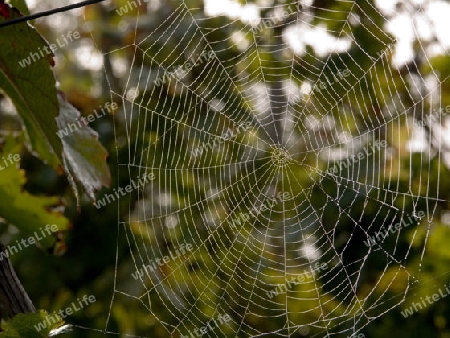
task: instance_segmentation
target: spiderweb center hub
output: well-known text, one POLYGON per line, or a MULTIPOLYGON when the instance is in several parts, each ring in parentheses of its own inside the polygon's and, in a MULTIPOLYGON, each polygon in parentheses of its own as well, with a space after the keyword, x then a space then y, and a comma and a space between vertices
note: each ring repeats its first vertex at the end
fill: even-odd
POLYGON ((284 167, 289 164, 292 160, 292 158, 287 149, 280 147, 276 146, 272 148, 272 156, 271 160, 274 165, 280 168, 284 167))

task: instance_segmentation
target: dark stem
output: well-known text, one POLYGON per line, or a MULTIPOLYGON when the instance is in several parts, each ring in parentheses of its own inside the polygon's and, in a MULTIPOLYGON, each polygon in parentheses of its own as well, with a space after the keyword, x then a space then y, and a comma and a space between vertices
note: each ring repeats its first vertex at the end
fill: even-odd
MULTIPOLYGON (((35 312, 36 310, 28 295, 24 289, 13 268, 9 259, 2 255, 0 261, 0 317, 3 319, 11 318, 20 313, 26 313, 35 312)), ((1 252, 5 252, 5 248, 0 244, 1 252)))

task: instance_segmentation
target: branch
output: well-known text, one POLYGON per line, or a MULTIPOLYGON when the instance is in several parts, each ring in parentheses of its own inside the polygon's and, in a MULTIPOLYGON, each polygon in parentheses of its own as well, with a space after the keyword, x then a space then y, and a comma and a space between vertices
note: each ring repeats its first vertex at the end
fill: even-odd
MULTIPOLYGON (((75 4, 69 5, 46 11, 24 16, 10 20, 0 23, 0 28, 6 26, 16 24, 18 23, 35 19, 42 17, 49 16, 56 13, 65 12, 74 9, 101 2, 106 0, 88 0, 75 4)), ((0 3, 4 3, 3 0, 0 3)))
MULTIPOLYGON (((11 318, 20 313, 28 313, 36 311, 34 306, 28 296, 14 270, 8 257, 3 256, 0 262, 0 317, 3 319, 11 318)), ((5 248, 0 243, 0 250, 4 252, 5 248)))

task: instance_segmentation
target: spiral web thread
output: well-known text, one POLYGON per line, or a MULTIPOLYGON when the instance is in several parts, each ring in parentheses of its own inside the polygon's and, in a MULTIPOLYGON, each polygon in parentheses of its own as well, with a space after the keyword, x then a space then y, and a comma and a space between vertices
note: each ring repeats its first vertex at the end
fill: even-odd
MULTIPOLYGON (((431 182, 423 171, 431 161, 425 152, 419 152, 420 168, 413 168, 413 153, 406 150, 403 143, 417 136, 418 130, 411 122, 423 120, 432 108, 440 108, 440 85, 446 81, 431 71, 437 85, 430 85, 429 76, 421 74, 414 60, 401 70, 391 65, 397 41, 376 23, 390 20, 369 2, 337 0, 335 6, 322 11, 308 4, 295 2, 257 9, 267 16, 253 22, 237 17, 218 20, 213 27, 203 8, 190 8, 184 1, 151 33, 143 36, 137 19, 133 43, 111 52, 112 58, 128 50, 135 55, 126 76, 126 89, 122 94, 111 89, 111 100, 121 100, 124 108, 116 117, 126 126, 127 139, 116 139, 118 146, 128 149, 128 163, 118 163, 119 171, 135 181, 144 174, 154 173, 155 179, 136 191, 139 196, 136 205, 129 205, 129 220, 118 223, 118 236, 127 240, 136 272, 150 265, 136 281, 117 263, 112 304, 123 299, 139 302, 170 334, 192 336, 195 329, 207 326, 207 337, 242 336, 346 336, 355 333, 403 302, 416 278, 407 267, 414 250, 423 259, 429 227, 438 203, 439 180, 431 182), (323 29, 335 38, 312 48, 305 32, 304 45, 291 46, 287 39, 298 30, 297 43, 307 28, 317 29, 316 18, 327 24, 323 29), (425 181, 418 186, 410 179, 398 185, 402 169, 396 157, 409 157, 407 172, 418 171, 425 181), (379 223, 388 231, 402 220, 409 225, 370 246, 362 244, 377 233, 379 223), (377 264, 382 264, 378 278, 370 284, 370 290, 362 289, 364 276, 377 264), (367 41, 363 43, 354 37, 350 28, 356 26, 365 34, 367 41), (282 12, 290 13, 285 22, 279 17, 282 12), (365 150, 357 161, 353 155, 365 150), (170 257, 160 265, 155 260, 170 257), (187 67, 185 58, 195 67, 187 67)), ((425 149, 441 161, 442 140, 433 136, 426 140, 425 149)), ((420 45, 424 64, 431 68, 425 47, 420 45)))

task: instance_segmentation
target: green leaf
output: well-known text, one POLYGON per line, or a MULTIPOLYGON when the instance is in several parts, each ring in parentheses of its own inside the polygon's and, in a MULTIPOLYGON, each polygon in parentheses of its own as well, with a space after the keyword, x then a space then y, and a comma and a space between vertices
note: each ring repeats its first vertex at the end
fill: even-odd
POLYGON ((74 107, 60 94, 58 97, 60 108, 60 114, 57 119, 57 123, 59 128, 64 150, 64 165, 69 179, 73 177, 71 181, 75 181, 88 195, 91 201, 95 202, 95 198, 94 193, 101 189, 102 185, 109 187, 110 181, 110 173, 106 160, 108 153, 98 140, 98 134, 88 126, 79 121, 80 115, 79 111, 74 107), (72 129, 68 128, 72 123, 72 129), (63 131, 67 132, 64 136, 63 131))
MULTIPOLYGON (((46 42, 36 30, 26 23, 20 23, 1 28, 0 41, 0 87, 12 100, 25 126, 24 130, 29 148, 37 153, 41 159, 53 167, 58 168, 62 161, 62 144, 56 133, 57 129, 56 118, 59 112, 56 90, 56 82, 51 67, 53 63, 53 55, 46 42), (31 58, 33 54, 36 61, 31 58)), ((21 16, 17 9, 13 9, 9 5, 0 3, 0 22, 21 16)))
POLYGON ((29 15, 30 14, 28 6, 25 0, 10 0, 6 1, 8 2, 14 7, 18 9, 21 13, 25 15, 29 15))
MULTIPOLYGON (((47 43, 32 27, 25 23, 22 23, 2 28, 0 39, 0 87, 12 100, 25 126, 24 130, 30 150, 34 150, 41 159, 59 171, 61 163, 64 162, 65 170, 73 188, 77 183, 87 194, 91 200, 95 201, 94 193, 101 189, 102 185, 109 186, 110 178, 109 168, 106 163, 107 152, 98 141, 98 135, 86 125, 75 131, 62 140, 58 136, 58 125, 62 130, 69 123, 76 123, 80 113, 64 99, 58 98, 55 80, 51 67, 53 63, 53 54, 45 52, 50 50, 47 43), (33 61, 31 54, 37 60, 33 61)), ((20 15, 17 11, 4 4, 0 4, 0 22, 20 15)), ((77 198, 79 193, 74 188, 77 198)))
POLYGON ((1 198, 0 209, 0 216, 4 218, 10 223, 15 225, 27 235, 34 236, 35 231, 43 239, 38 242, 46 247, 51 247, 54 243, 56 239, 52 236, 43 236, 40 231, 40 228, 44 229, 47 224, 51 225, 56 224, 59 231, 68 230, 69 221, 60 212, 52 211, 49 207, 60 205, 61 203, 60 199, 55 197, 40 197, 32 195, 24 190, 22 187, 25 182, 25 177, 23 172, 18 167, 18 163, 12 163, 8 159, 8 155, 11 154, 10 158, 14 158, 14 155, 20 154, 21 146, 17 144, 11 138, 6 141, 0 154, 1 161, 0 164, 0 194, 1 198), (6 159, 8 165, 4 164, 6 159))
POLYGON ((2 323, 1 327, 4 332, 0 333, 0 337, 23 338, 23 337, 32 338, 38 338, 55 336, 59 333, 67 332, 68 327, 67 325, 63 326, 64 322, 57 314, 53 314, 49 315, 45 310, 39 310, 37 313, 19 314, 10 320, 2 323), (56 323, 52 322, 53 319, 57 319, 56 323), (49 320, 48 321, 48 316, 53 317, 49 320), (49 321, 52 323, 50 326, 49 321))

